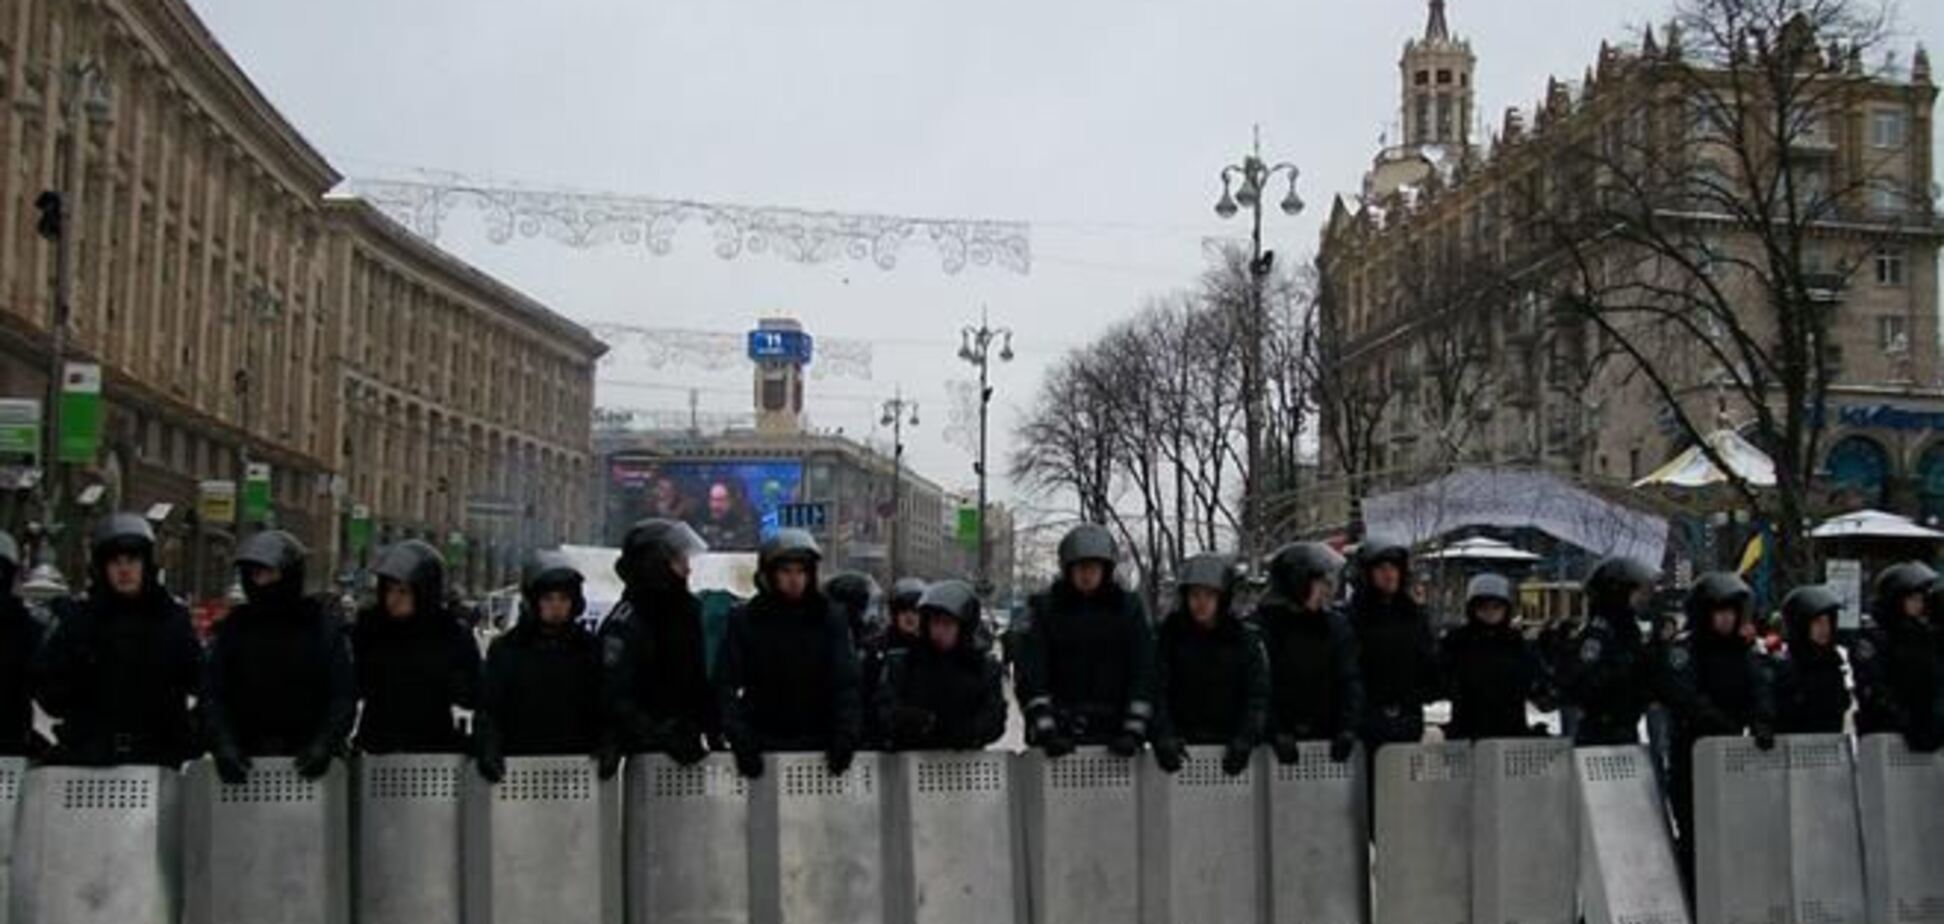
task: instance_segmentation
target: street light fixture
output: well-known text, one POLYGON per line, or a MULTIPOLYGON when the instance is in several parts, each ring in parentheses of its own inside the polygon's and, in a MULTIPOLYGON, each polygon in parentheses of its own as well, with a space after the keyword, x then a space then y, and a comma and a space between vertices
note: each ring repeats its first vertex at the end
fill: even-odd
POLYGON ((907 425, 914 427, 919 425, 918 402, 904 398, 900 387, 892 398, 883 403, 881 425, 892 428, 894 465, 891 498, 889 565, 893 582, 904 574, 902 547, 903 531, 900 527, 901 518, 902 456, 905 448, 902 438, 902 428, 907 425))
POLYGON ((991 361, 1010 362, 1015 357, 1012 347, 1013 331, 1009 328, 991 326, 986 311, 982 309, 980 325, 962 327, 959 359, 979 368, 979 428, 978 457, 975 467, 978 482, 976 591, 983 599, 992 593, 990 574, 990 546, 987 528, 988 490, 988 440, 989 406, 994 391, 989 383, 991 361), (996 342, 1000 347, 996 356, 991 349, 996 342))
POLYGON ((1261 524, 1262 433, 1265 413, 1262 406, 1264 377, 1262 341, 1266 325, 1262 291, 1264 280, 1271 271, 1273 257, 1262 248, 1263 190, 1278 177, 1286 178, 1289 190, 1278 205, 1284 214, 1295 217, 1306 207, 1296 190, 1301 170, 1287 161, 1268 165, 1261 156, 1259 124, 1254 130, 1252 147, 1241 163, 1224 166, 1219 174, 1223 190, 1214 208, 1217 215, 1228 220, 1247 208, 1251 218, 1250 300, 1246 331, 1243 381, 1247 470, 1244 475, 1244 513, 1238 555, 1245 566, 1254 569, 1261 524))

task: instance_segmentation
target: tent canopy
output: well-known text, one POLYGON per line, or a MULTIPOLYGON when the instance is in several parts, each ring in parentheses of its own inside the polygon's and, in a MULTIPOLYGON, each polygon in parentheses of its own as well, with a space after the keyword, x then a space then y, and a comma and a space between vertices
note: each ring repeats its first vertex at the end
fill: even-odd
POLYGON ((1516 548, 1508 543, 1484 537, 1474 537, 1452 543, 1422 558, 1434 560, 1505 562, 1535 562, 1541 560, 1541 556, 1516 548))
POLYGON ((1624 555, 1657 565, 1665 555, 1668 521, 1609 501, 1549 473, 1524 470, 1464 469, 1428 483, 1367 499, 1363 504, 1367 533, 1416 546, 1461 529, 1483 527, 1506 530, 1532 527, 1596 555, 1624 555))
POLYGON ((1692 446, 1652 473, 1634 483, 1635 488, 1660 486, 1684 489, 1696 489, 1733 483, 1730 471, 1749 486, 1767 488, 1776 485, 1775 467, 1771 458, 1735 431, 1723 428, 1708 436, 1705 443, 1729 466, 1726 472, 1715 463, 1701 446, 1692 446))
POLYGON ((1907 539, 1930 540, 1944 539, 1944 533, 1924 527, 1903 516, 1871 509, 1862 509, 1826 520, 1811 531, 1811 537, 1820 540, 1853 539, 1907 539))

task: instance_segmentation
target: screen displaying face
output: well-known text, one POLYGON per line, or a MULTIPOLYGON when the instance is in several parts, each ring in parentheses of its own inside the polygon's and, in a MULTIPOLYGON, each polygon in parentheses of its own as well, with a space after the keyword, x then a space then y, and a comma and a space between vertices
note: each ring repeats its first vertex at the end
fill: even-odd
POLYGON ((762 540, 778 529, 778 508, 800 501, 804 469, 800 462, 771 460, 690 462, 617 459, 610 464, 610 496, 609 542, 618 543, 630 525, 643 518, 656 517, 683 520, 698 532, 713 552, 755 551, 762 540))

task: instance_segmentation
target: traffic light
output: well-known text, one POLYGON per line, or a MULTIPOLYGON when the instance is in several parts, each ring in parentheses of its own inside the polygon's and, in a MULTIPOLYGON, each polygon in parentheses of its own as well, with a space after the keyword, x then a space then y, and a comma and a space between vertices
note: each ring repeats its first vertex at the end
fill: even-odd
POLYGON ((60 239, 64 230, 63 207, 63 196, 59 191, 47 190, 39 194, 33 204, 39 213, 36 226, 37 234, 50 241, 60 239))

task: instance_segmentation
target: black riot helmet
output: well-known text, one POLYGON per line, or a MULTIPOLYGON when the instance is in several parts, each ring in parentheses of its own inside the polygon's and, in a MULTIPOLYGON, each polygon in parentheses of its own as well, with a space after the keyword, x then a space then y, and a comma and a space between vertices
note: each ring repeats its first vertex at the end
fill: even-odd
POLYGON ((584 576, 565 556, 556 551, 542 551, 534 554, 523 568, 522 596, 526 609, 526 616, 538 622, 540 599, 548 593, 559 592, 567 594, 571 601, 571 618, 577 619, 585 613, 587 605, 584 590, 584 576))
POLYGON ((676 571, 673 563, 706 551, 708 546, 696 532, 682 521, 662 518, 648 518, 635 523, 625 535, 615 569, 617 574, 628 587, 647 590, 686 589, 686 578, 676 571))
POLYGON ((1691 587, 1684 601, 1684 607, 1689 631, 1702 631, 1709 628, 1713 612, 1726 608, 1734 608, 1744 620, 1752 599, 1752 590, 1738 574, 1731 572, 1711 572, 1700 577, 1691 587))
POLYGON ((1658 577, 1656 570, 1639 560, 1624 556, 1609 556, 1599 560, 1592 568, 1584 582, 1584 590, 1592 606, 1598 611, 1631 608, 1631 597, 1636 590, 1652 588, 1658 577))
POLYGON ((1334 580, 1340 575, 1345 563, 1344 557, 1326 544, 1318 542, 1298 542, 1283 546, 1272 555, 1268 565, 1269 594, 1291 605, 1301 606, 1306 602, 1313 582, 1320 580, 1334 580))
POLYGON ((844 611, 854 642, 863 643, 875 639, 883 633, 886 621, 881 590, 875 579, 861 572, 843 572, 832 576, 823 584, 823 594, 844 611))
POLYGON ((1913 594, 1928 594, 1937 583, 1937 573, 1928 566, 1918 561, 1908 561, 1888 567, 1878 574, 1874 583, 1875 609, 1879 618, 1901 617, 1903 600, 1913 594))
POLYGON ((1832 630, 1844 602, 1833 589, 1825 584, 1813 584, 1798 587, 1790 591, 1784 598, 1781 605, 1782 614, 1788 634, 1789 643, 1793 646, 1800 646, 1809 643, 1809 627, 1816 618, 1827 615, 1831 620, 1832 630))
POLYGON ((1400 575, 1398 594, 1408 593, 1410 586, 1410 547, 1403 543, 1383 538, 1369 537, 1361 544, 1357 552, 1357 576, 1360 588, 1371 588, 1373 571, 1380 565, 1389 564, 1398 568, 1400 575))
POLYGON ((959 650, 974 650, 980 643, 982 605, 972 586, 961 580, 946 580, 929 585, 917 608, 928 619, 936 616, 953 619, 958 623, 960 631, 959 650))
POLYGON ((1503 575, 1488 572, 1475 575, 1467 582, 1465 607, 1468 616, 1475 615, 1478 607, 1485 602, 1495 601, 1505 605, 1509 611, 1514 604, 1512 583, 1503 575))
POLYGON ((19 573, 22 562, 21 548, 13 536, 4 530, 0 530, 0 598, 11 594, 15 576, 19 573))
POLYGON ((1226 610, 1233 593, 1237 576, 1234 559, 1228 556, 1214 553, 1204 553, 1190 558, 1182 564, 1176 581, 1185 611, 1188 592, 1197 587, 1216 591, 1220 596, 1222 609, 1226 610))
POLYGON ((296 537, 282 530, 264 530, 248 537, 237 548, 234 559, 243 592, 251 603, 289 602, 301 595, 304 585, 307 550, 296 537), (253 581, 250 572, 258 568, 274 569, 281 574, 274 584, 259 587, 253 581))
POLYGON ((1118 560, 1117 544, 1112 535, 1105 527, 1097 524, 1087 523, 1074 527, 1062 538, 1058 548, 1059 565, 1064 574, 1077 564, 1089 561, 1099 562, 1105 566, 1110 575, 1118 560))
POLYGON ((443 607, 445 586, 445 561, 435 548, 422 540, 410 539, 390 545, 381 552, 373 571, 381 582, 388 581, 402 584, 412 591, 416 605, 415 616, 424 617, 443 607))
POLYGON ((822 558, 822 552, 814 537, 807 531, 799 529, 783 529, 762 543, 758 553, 758 578, 762 582, 761 589, 767 590, 770 579, 775 570, 786 563, 796 563, 805 566, 810 576, 809 586, 814 589, 817 584, 817 570, 822 558))
POLYGON ((90 574, 98 587, 107 588, 106 567, 109 560, 120 555, 133 555, 143 562, 143 577, 145 588, 152 589, 159 586, 154 572, 156 539, 151 525, 143 516, 129 512, 118 512, 104 518, 97 524, 92 536, 90 574))
POLYGON ((891 611, 895 613, 917 609, 922 598, 928 589, 928 583, 921 578, 911 577, 898 578, 894 583, 889 602, 891 611))

